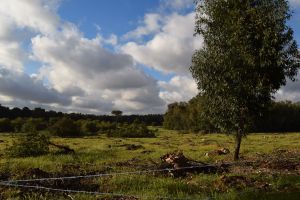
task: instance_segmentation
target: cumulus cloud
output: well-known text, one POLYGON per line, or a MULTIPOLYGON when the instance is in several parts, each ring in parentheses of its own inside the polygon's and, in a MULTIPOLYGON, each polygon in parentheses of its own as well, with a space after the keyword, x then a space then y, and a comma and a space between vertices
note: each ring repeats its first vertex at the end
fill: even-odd
POLYGON ((46 104, 54 104, 67 105, 71 103, 70 98, 60 93, 54 89, 45 86, 45 84, 34 76, 30 76, 24 73, 24 64, 29 58, 25 41, 30 37, 33 32, 45 33, 53 33, 58 23, 58 17, 51 11, 55 10, 53 6, 57 5, 58 0, 42 1, 35 0, 29 1, 20 1, 13 0, 9 1, 0 1, 0 24, 1 28, 0 33, 0 86, 1 102, 5 102, 9 105, 26 105, 24 104, 32 105, 37 103, 46 104))
POLYGON ((186 101, 190 100, 193 97, 197 95, 198 91, 197 86, 195 82, 191 77, 185 76, 175 76, 169 81, 168 82, 164 81, 160 81, 159 84, 162 89, 160 93, 160 97, 165 100, 168 104, 175 102, 186 101))
POLYGON ((53 13, 54 8, 55 8, 58 2, 57 0, 21 0, 23 1, 15 0, 10 0, 8 1, 4 0, 0 2, 0 13, 5 16, 6 16, 12 21, 20 28, 27 28, 40 32, 44 34, 49 34, 54 33, 59 24, 59 20, 58 16, 53 13))
POLYGON ((166 73, 177 73, 185 75, 189 73, 189 67, 191 63, 191 57, 195 49, 201 48, 202 44, 202 39, 198 37, 193 37, 194 29, 194 21, 195 13, 190 13, 186 15, 180 15, 175 13, 171 15, 164 18, 163 25, 160 32, 157 33, 152 39, 148 41, 143 44, 139 44, 135 42, 128 42, 121 48, 123 52, 131 55, 138 62, 147 66, 149 66, 159 71, 166 73))
MULTIPOLYGON (((120 109, 127 113, 161 113, 165 111, 167 103, 171 103, 175 101, 187 101, 198 93, 195 82, 190 75, 189 68, 193 51, 202 47, 202 38, 193 36, 195 13, 179 14, 181 10, 192 6, 192 0, 167 0, 161 1, 163 6, 177 12, 171 14, 161 13, 147 13, 137 27, 123 36, 119 36, 125 40, 124 45, 118 44, 119 37, 113 34, 106 38, 99 34, 92 38, 87 38, 76 25, 61 19, 57 14, 57 10, 60 0, 2 0, 0 4, 0 102, 13 106, 41 106, 47 109, 61 110, 66 112, 101 113, 107 113, 114 109, 120 109), (163 73, 175 74, 171 81, 158 81, 140 68, 139 63, 163 73), (33 76, 25 73, 25 62, 32 59, 41 64, 40 69, 33 76), (106 45, 111 45, 116 51, 108 50, 106 45)), ((281 91, 284 97, 289 95, 296 100, 291 94, 295 94, 299 85, 289 85, 281 91)), ((292 2, 295 6, 298 1, 292 2)))
POLYGON ((0 58, 1 72, 0 87, 1 101, 10 104, 24 105, 25 100, 30 105, 41 105, 45 107, 63 109, 70 111, 90 112, 94 113, 107 112, 114 108, 121 109, 128 113, 149 112, 162 112, 166 103, 159 96, 158 82, 138 68, 130 55, 110 51, 104 48, 103 45, 117 45, 118 37, 113 34, 106 39, 99 34, 94 38, 90 39, 86 38, 76 25, 59 19, 56 11, 59 0, 53 0, 47 1, 43 0, 21 1, 13 0, 0 2, 0 23, 3 27, 0 31, 0 47, 5 47, 0 49, 0 58), (24 73, 24 62, 29 59, 33 59, 42 66, 37 74, 30 76, 24 73), (30 48, 22 49, 24 39, 30 41, 30 48), (22 38, 13 34, 17 32, 23 34, 22 38))
POLYGON ((121 53, 110 52, 102 47, 102 40, 98 36, 92 39, 85 38, 79 30, 73 25, 69 25, 63 26, 63 30, 55 35, 55 37, 39 35, 32 39, 32 58, 46 65, 41 71, 43 76, 45 76, 54 88, 64 94, 68 92, 70 88, 79 88, 84 91, 84 95, 80 95, 73 98, 73 105, 83 108, 96 109, 106 112, 114 108, 118 108, 130 112, 142 112, 153 108, 161 111, 165 103, 160 99, 158 86, 155 80, 151 77, 147 75, 136 66, 131 56, 121 53), (152 104, 149 104, 149 99, 151 99, 152 104))
POLYGON ((26 0, 22 1, 14 0, 7 1, 0 1, 0 24, 1 28, 0 33, 0 65, 8 69, 18 71, 24 71, 23 63, 28 60, 28 56, 27 49, 23 47, 27 46, 26 42, 25 42, 32 33, 33 32, 47 34, 53 34, 58 27, 60 21, 58 16, 52 11, 56 10, 59 0, 26 0))
POLYGON ((295 102, 300 102, 300 83, 299 81, 300 75, 298 74, 296 81, 287 80, 287 84, 280 89, 275 95, 276 100, 280 101, 285 100, 289 100, 295 102))
POLYGON ((21 72, 14 72, 0 67, 0 93, 3 95, 25 100, 43 103, 49 103, 47 104, 55 103, 65 105, 70 104, 70 99, 61 94, 57 91, 53 89, 45 87, 42 82, 21 72))
POLYGON ((23 67, 22 63, 26 60, 26 56, 24 51, 22 49, 20 44, 21 42, 14 30, 13 25, 13 24, 9 19, 6 15, 5 17, 0 11, 0 27, 1 25, 0 34, 0 64, 1 66, 9 69, 18 71, 22 71, 23 67))
POLYGON ((160 27, 161 17, 159 14, 155 13, 149 13, 145 15, 144 18, 143 22, 141 22, 141 26, 137 27, 136 29, 125 34, 124 38, 127 39, 134 38, 138 39, 142 37, 143 36, 155 33, 159 31, 161 26, 160 27))

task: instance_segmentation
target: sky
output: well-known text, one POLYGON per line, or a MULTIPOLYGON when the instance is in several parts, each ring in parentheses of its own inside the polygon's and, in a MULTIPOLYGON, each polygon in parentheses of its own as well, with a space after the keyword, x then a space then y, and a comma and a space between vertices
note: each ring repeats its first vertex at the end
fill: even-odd
MULTIPOLYGON (((200 36, 194 37, 194 0, 45 0, 0 0, 0 104, 12 107, 41 107, 66 112, 76 112, 98 114, 106 114, 117 108, 127 114, 165 113, 168 104, 177 101, 187 101, 198 94, 197 87, 189 71, 191 57, 194 51, 202 47, 203 41, 200 36)), ((287 85, 281 88, 275 96, 279 100, 300 101, 300 81, 294 82, 288 81, 287 85)), ((300 46, 300 0, 290 0, 293 16, 288 23, 294 28, 294 36, 300 46)))

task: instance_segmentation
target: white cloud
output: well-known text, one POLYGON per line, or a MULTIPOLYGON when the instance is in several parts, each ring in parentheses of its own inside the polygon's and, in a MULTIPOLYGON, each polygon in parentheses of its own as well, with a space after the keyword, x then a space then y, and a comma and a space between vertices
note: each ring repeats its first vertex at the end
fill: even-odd
POLYGON ((115 34, 111 34, 109 38, 105 39, 105 43, 108 44, 113 45, 111 46, 116 46, 118 43, 118 38, 115 34))
POLYGON ((62 32, 56 34, 55 37, 39 35, 32 39, 33 58, 46 66, 41 70, 41 74, 48 80, 55 89, 65 94, 72 88, 79 88, 84 91, 84 95, 74 96, 73 101, 73 106, 84 108, 99 110, 105 112, 114 108, 118 108, 128 112, 146 112, 149 108, 162 112, 164 104, 163 100, 159 98, 159 91, 158 86, 155 80, 136 67, 131 56, 119 53, 113 53, 105 49, 101 45, 101 39, 99 36, 92 39, 85 38, 76 27, 68 25, 63 27, 62 32))
POLYGON ((159 14, 155 13, 147 13, 149 14, 145 14, 143 22, 142 21, 141 26, 137 27, 136 29, 125 34, 124 38, 128 39, 133 38, 139 39, 140 37, 158 32, 160 29, 160 25, 161 17, 159 14))
POLYGON ((53 89, 45 87, 42 82, 21 72, 14 72, 0 67, 0 93, 3 95, 13 97, 19 99, 49 104, 54 103, 65 105, 70 104, 70 98, 66 97, 57 91, 53 89))
POLYGON ((8 19, 9 18, 0 14, 0 27, 1 25, 0 34, 0 66, 13 70, 20 71, 22 71, 23 67, 23 61, 26 60, 25 52, 22 51, 19 39, 14 31, 12 22, 8 19))
POLYGON ((31 32, 40 32, 44 34, 51 34, 55 32, 57 27, 59 23, 59 17, 55 14, 53 12, 58 3, 58 0, 41 1, 39 0, 24 0, 20 1, 16 0, 0 0, 0 24, 1 28, 0 33, 0 65, 8 69, 16 71, 24 71, 23 63, 28 60, 28 54, 24 48, 26 39, 30 36, 31 32))
POLYGON ((299 73, 295 81, 287 80, 287 84, 281 88, 280 89, 275 95, 276 100, 280 101, 284 100, 288 100, 296 102, 300 102, 300 84, 299 77, 300 79, 300 75, 299 73))
POLYGON ((56 13, 58 0, 21 0, 0 1, 0 24, 2 28, 0 32, 0 55, 0 64, 2 68, 0 92, 1 96, 0 100, 9 105, 15 104, 20 105, 26 104, 31 105, 43 105, 43 107, 63 109, 70 111, 90 112, 94 113, 107 112, 114 108, 121 109, 128 113, 151 112, 162 112, 166 103, 159 96, 159 88, 156 80, 146 74, 136 66, 131 56, 106 50, 103 46, 108 44, 114 46, 118 44, 118 37, 112 33, 107 39, 98 34, 95 38, 87 39, 74 24, 61 21, 56 13), (30 76, 24 73, 24 64, 27 59, 32 59, 42 64, 38 74, 30 76), (21 46, 28 45, 21 42, 31 40, 30 48, 21 46), (22 37, 15 35, 18 31, 22 37))
POLYGON ((159 84, 162 89, 160 93, 160 97, 163 99, 169 104, 174 102, 187 101, 198 94, 198 91, 197 86, 195 82, 191 77, 185 76, 174 76, 169 82, 161 81, 160 80, 159 84))
POLYGON ((5 16, 9 18, 20 28, 27 28, 40 32, 44 34, 50 34, 55 32, 59 24, 59 17, 53 13, 54 7, 57 6, 58 0, 21 0, 23 1, 17 0, 0 0, 0 13, 5 16))
POLYGON ((163 26, 160 32, 155 35, 152 39, 144 44, 139 44, 135 42, 129 42, 122 47, 122 52, 132 55, 135 60, 140 63, 153 68, 161 72, 170 73, 189 74, 189 68, 191 61, 191 57, 194 51, 202 46, 202 39, 198 37, 193 37, 194 29, 194 20, 195 14, 191 13, 186 15, 180 15, 175 13, 171 15, 164 18, 163 26))
MULTIPOLYGON (((122 38, 133 39, 120 47, 120 52, 116 52, 106 49, 105 45, 110 45, 114 48, 118 47, 118 36, 113 34, 105 38, 100 34, 93 38, 86 38, 76 25, 66 21, 61 20, 57 13, 57 8, 60 0, 0 0, 0 101, 8 105, 29 106, 41 106, 46 108, 74 112, 102 113, 109 112, 113 109, 120 109, 127 113, 160 113, 164 111, 167 103, 171 103, 175 101, 187 101, 198 93, 195 82, 190 76, 189 68, 193 51, 202 47, 202 39, 194 36, 194 20, 195 12, 183 15, 175 13, 169 15, 153 13, 145 14, 143 21, 137 28, 127 34, 122 38), (140 69, 137 63, 153 68, 161 72, 175 74, 170 81, 158 81, 140 69), (36 74, 30 76, 24 72, 24 63, 30 59, 33 59, 42 66, 36 74), (151 38, 145 42, 141 40, 151 38)), ((163 5, 177 11, 187 8, 191 6, 191 0, 164 0, 163 5)), ((296 99, 297 89, 290 91, 286 87, 282 95, 296 99)), ((292 2, 295 6, 298 1, 292 2)))

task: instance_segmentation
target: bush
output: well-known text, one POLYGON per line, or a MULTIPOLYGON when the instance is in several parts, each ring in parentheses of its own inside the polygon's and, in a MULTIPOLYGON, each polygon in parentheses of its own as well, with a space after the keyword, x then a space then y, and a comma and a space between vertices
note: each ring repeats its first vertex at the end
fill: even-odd
POLYGON ((86 134, 87 133, 97 133, 99 129, 97 125, 97 122, 95 121, 85 120, 81 122, 81 132, 86 134))
POLYGON ((49 142, 49 137, 43 134, 39 133, 29 133, 24 136, 19 137, 17 141, 14 141, 13 145, 12 147, 7 150, 9 150, 9 154, 14 157, 19 157, 38 156, 44 155, 48 153, 49 153, 49 146, 50 140, 49 142))
POLYGON ((1 118, 0 121, 0 132, 12 132, 13 130, 13 128, 9 119, 7 118, 1 118))
POLYGON ((116 137, 135 138, 150 138, 155 137, 155 131, 148 129, 148 127, 144 124, 135 122, 131 124, 124 123, 126 124, 118 124, 120 125, 115 128, 117 129, 112 130, 107 133, 107 136, 112 137, 116 137))
POLYGON ((114 130, 116 130, 117 125, 116 123, 101 121, 101 122, 97 124, 98 132, 98 133, 103 134, 108 133, 114 130))
POLYGON ((39 118, 29 118, 23 125, 21 130, 26 133, 35 132, 41 131, 47 129, 48 125, 48 123, 45 119, 39 118))
POLYGON ((11 124, 14 130, 14 132, 18 133, 21 132, 22 132, 22 127, 25 122, 26 121, 22 118, 19 117, 11 121, 11 124))
POLYGON ((81 135, 80 126, 73 121, 73 120, 66 118, 60 118, 51 128, 51 132, 55 135, 59 136, 60 137, 77 137, 81 135))
POLYGON ((168 109, 164 116, 164 122, 163 124, 164 128, 174 130, 184 130, 194 132, 218 132, 218 128, 214 126, 204 114, 205 107, 206 103, 204 98, 202 96, 198 95, 190 100, 189 102, 180 102, 178 103, 176 102, 168 105, 168 109))

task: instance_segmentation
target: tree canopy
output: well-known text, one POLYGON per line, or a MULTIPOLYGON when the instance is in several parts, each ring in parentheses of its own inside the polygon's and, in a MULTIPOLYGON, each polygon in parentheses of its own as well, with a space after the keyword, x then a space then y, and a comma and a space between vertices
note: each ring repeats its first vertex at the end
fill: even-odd
POLYGON ((234 159, 237 160, 239 156, 239 152, 242 136, 246 135, 247 131, 257 117, 262 115, 271 102, 272 98, 275 93, 281 86, 286 84, 287 77, 293 81, 300 66, 300 56, 296 42, 293 38, 293 30, 286 24, 291 16, 288 0, 245 0, 241 1, 233 0, 197 0, 197 8, 195 34, 203 37, 204 41, 204 45, 202 49, 198 50, 194 53, 190 69, 194 78, 197 82, 201 95, 206 99, 206 105, 205 114, 214 125, 219 129, 227 133, 234 133, 236 137, 236 145, 234 159))
POLYGON ((112 114, 116 116, 120 116, 124 113, 120 110, 115 110, 111 111, 111 115, 112 114))

